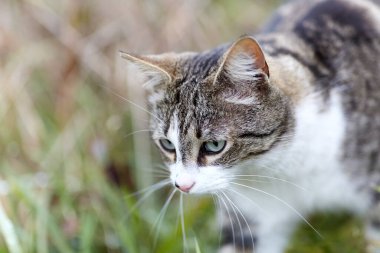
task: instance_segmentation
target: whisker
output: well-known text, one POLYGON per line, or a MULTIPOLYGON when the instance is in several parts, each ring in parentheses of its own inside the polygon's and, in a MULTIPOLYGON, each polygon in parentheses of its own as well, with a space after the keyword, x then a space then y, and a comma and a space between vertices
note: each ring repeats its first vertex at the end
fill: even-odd
POLYGON ((265 213, 265 210, 262 208, 256 203, 254 201, 243 194, 239 192, 232 189, 228 189, 228 191, 230 191, 238 195, 243 197, 248 200, 258 208, 261 212, 265 213))
POLYGON ((144 130, 140 130, 134 131, 125 135, 124 138, 128 138, 128 137, 137 133, 147 132, 151 132, 153 130, 147 129, 142 129, 144 130))
MULTIPOLYGON (((288 180, 275 177, 270 176, 258 175, 234 175, 234 177, 253 177, 264 178, 271 179, 279 181, 290 184, 291 185, 295 187, 304 191, 308 191, 307 189, 293 182, 289 181, 288 180)), ((240 180, 247 181, 251 181, 250 179, 237 179, 240 180)), ((252 181, 254 182, 256 182, 257 181, 252 181)))
POLYGON ((231 184, 239 185, 239 186, 251 189, 255 191, 259 192, 263 194, 274 198, 285 205, 293 211, 311 228, 317 233, 319 237, 323 238, 323 236, 308 222, 306 218, 293 207, 285 201, 278 197, 272 194, 266 192, 259 189, 242 184, 234 182, 231 182, 231 184))
POLYGON ((165 175, 161 175, 159 174, 157 175, 153 175, 153 178, 166 178, 169 176, 165 175))
POLYGON ((176 192, 176 189, 174 189, 170 194, 164 204, 159 214, 152 227, 152 229, 151 231, 155 230, 154 243, 154 244, 153 248, 156 248, 159 235, 158 233, 160 230, 162 223, 163 220, 169 205, 172 199, 176 192))
POLYGON ((232 233, 233 244, 234 246, 235 252, 236 250, 235 233, 235 231, 232 219, 227 205, 223 198, 219 193, 215 193, 219 198, 224 205, 226 209, 226 211, 228 215, 230 222, 232 233))
POLYGON ((245 251, 244 235, 243 237, 244 234, 241 223, 234 206, 235 206, 227 195, 222 191, 221 193, 224 195, 227 201, 230 205, 234 213, 237 220, 238 224, 241 234, 241 239, 243 250, 244 253, 245 251))
POLYGON ((170 174, 170 173, 165 171, 159 170, 154 170, 144 169, 140 169, 140 171, 142 171, 152 174, 158 175, 162 175, 169 176, 170 174))
MULTIPOLYGON (((220 202, 220 201, 217 195, 216 196, 214 192, 212 195, 211 195, 216 209, 219 210, 223 209, 222 208, 220 202)), ((219 225, 219 249, 221 244, 222 230, 222 226, 220 222, 219 225)))
POLYGON ((170 179, 166 179, 145 188, 136 192, 129 194, 129 195, 125 197, 128 198, 135 196, 140 195, 148 191, 154 191, 159 189, 169 184, 170 183, 170 179))
MULTIPOLYGON (((252 232, 249 224, 245 217, 241 211, 234 203, 226 194, 224 194, 230 201, 233 206, 235 206, 236 210, 240 213, 240 215, 243 219, 246 224, 249 231, 252 243, 253 248, 254 247, 254 243, 253 234, 252 232)), ((244 233, 243 231, 242 238, 244 242, 244 233)))
POLYGON ((108 86, 98 83, 97 83, 99 86, 103 88, 108 90, 108 91, 122 100, 129 103, 134 106, 143 111, 147 113, 154 118, 162 123, 162 120, 160 119, 155 115, 147 110, 143 107, 132 101, 127 98, 124 97, 119 94, 111 88, 108 86))
POLYGON ((251 179, 238 178, 234 177, 230 177, 230 179, 244 181, 254 182, 261 183, 271 183, 273 182, 261 180, 251 179))
POLYGON ((130 197, 142 194, 144 194, 142 198, 141 198, 131 207, 129 211, 123 219, 128 219, 139 206, 153 193, 158 190, 164 187, 170 183, 170 180, 164 180, 157 183, 142 190, 132 194, 131 195, 126 197, 126 198, 130 198, 130 197))
POLYGON ((188 249, 186 237, 186 232, 185 227, 184 216, 183 199, 183 195, 181 192, 180 197, 180 202, 181 224, 182 234, 183 242, 184 252, 187 253, 188 251, 188 249))

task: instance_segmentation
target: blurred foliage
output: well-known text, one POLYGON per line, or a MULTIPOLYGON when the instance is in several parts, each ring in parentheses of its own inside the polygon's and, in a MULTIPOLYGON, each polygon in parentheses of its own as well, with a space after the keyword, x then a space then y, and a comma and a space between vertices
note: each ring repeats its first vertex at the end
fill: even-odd
MULTIPOLYGON (((0 252, 126 252, 130 253, 157 252, 181 252, 183 245, 179 202, 178 195, 174 197, 162 222, 158 219, 170 189, 163 189, 154 193, 154 197, 144 199, 144 194, 129 196, 134 192, 161 179, 163 171, 156 168, 159 161, 154 148, 149 144, 148 117, 144 110, 144 94, 132 81, 126 82, 125 64, 118 56, 118 50, 151 53, 175 51, 203 50, 257 30, 280 1, 165 0, 155 1, 143 0, 111 1, 89 0, 80 1, 16 0, 1 0, 0 5, 0 230, 0 252), (155 246, 155 233, 159 235, 155 246)), ((219 242, 218 226, 215 221, 213 204, 209 198, 184 197, 184 220, 186 231, 186 242, 190 252, 215 252, 219 242)), ((312 234, 303 232, 296 232, 294 247, 290 252, 312 252, 305 249, 305 242, 319 240, 312 234)), ((335 224, 326 222, 326 234, 333 234, 335 224)), ((337 230, 344 235, 351 223, 337 230)), ((357 244, 363 242, 359 236, 357 244)))
POLYGON ((353 218, 350 214, 344 213, 328 213, 324 214, 320 214, 310 217, 309 221, 313 224, 317 224, 318 232, 322 234, 323 238, 316 234, 311 228, 304 224, 297 229, 292 238, 293 243, 291 245, 288 249, 288 253, 333 253, 337 252, 352 253, 365 253, 366 243, 363 233, 363 228, 360 220, 353 218))

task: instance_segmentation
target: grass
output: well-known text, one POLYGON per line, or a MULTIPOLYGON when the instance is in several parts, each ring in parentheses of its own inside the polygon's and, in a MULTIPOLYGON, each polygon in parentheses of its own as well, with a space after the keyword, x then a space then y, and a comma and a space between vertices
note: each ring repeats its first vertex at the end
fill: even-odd
POLYGON ((319 237, 314 231, 303 224, 295 232, 292 239, 292 243, 288 250, 289 253, 332 253, 336 252, 355 253, 364 253, 366 248, 366 243, 363 231, 363 226, 360 220, 353 217, 350 214, 342 212, 344 213, 336 213, 316 214, 309 218, 310 222, 313 224, 317 224, 317 229, 323 236, 323 238, 319 237))
MULTIPOLYGON (((118 50, 152 53, 167 51, 203 50, 257 29, 277 3, 273 1, 198 1, 94 1, 3 0, 0 4, 0 252, 36 252, 40 253, 63 252, 124 252, 133 253, 156 252, 182 252, 183 245, 181 219, 178 215, 179 196, 175 196, 157 232, 159 236, 155 246, 155 232, 153 228, 164 201, 171 189, 166 188, 156 193, 131 212, 139 200, 138 196, 129 197, 131 193, 157 181, 155 164, 159 164, 156 151, 150 145, 146 112, 126 102, 125 97, 144 107, 144 94, 125 74, 124 64, 118 57, 118 50)), ((215 252, 219 242, 219 232, 215 221, 213 203, 208 197, 201 198, 185 197, 184 202, 186 235, 189 252, 215 252)), ((331 223, 319 217, 311 219, 313 224, 323 224, 322 233, 336 236, 333 240, 344 246, 347 240, 355 246, 347 246, 348 252, 360 252, 363 240, 360 232, 352 238, 360 226, 355 220, 344 218, 342 226, 336 226, 334 215, 331 223)), ((340 252, 335 244, 321 241, 302 226, 295 234, 290 252, 340 252)))

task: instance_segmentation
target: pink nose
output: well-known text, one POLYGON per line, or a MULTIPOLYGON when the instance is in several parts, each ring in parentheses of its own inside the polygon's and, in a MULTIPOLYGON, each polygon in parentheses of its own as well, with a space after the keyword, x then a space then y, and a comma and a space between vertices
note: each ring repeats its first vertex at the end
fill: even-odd
POLYGON ((188 193, 195 184, 195 182, 194 182, 190 185, 178 185, 176 181, 175 186, 181 190, 182 191, 188 193))
POLYGON ((195 183, 195 182, 192 176, 186 173, 183 173, 176 178, 175 183, 175 187, 176 187, 182 191, 188 193, 193 187, 195 183))

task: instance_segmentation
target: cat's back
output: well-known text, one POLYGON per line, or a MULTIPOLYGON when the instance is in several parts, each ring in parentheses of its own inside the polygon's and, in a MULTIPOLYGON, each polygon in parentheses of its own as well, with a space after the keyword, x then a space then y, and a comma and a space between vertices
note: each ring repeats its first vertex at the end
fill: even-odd
POLYGON ((380 0, 312 0, 310 1, 294 0, 280 8, 273 17, 263 29, 263 33, 272 32, 294 32, 301 36, 306 32, 310 35, 314 32, 323 30, 326 33, 345 33, 348 39, 354 35, 373 37, 380 35, 380 0), (348 30, 352 31, 349 34, 348 30))
POLYGON ((345 138, 342 148, 343 156, 348 168, 352 170, 355 174, 360 173, 375 175, 380 180, 380 31, 380 1, 358 0, 323 0, 321 1, 295 1, 282 7, 263 31, 264 34, 277 34, 284 35, 278 40, 272 41, 270 54, 275 57, 288 54, 301 63, 314 77, 313 85, 316 92, 320 93, 324 97, 325 104, 329 105, 331 94, 338 94, 346 121, 345 138), (282 39, 290 36, 297 39, 290 40, 282 39), (307 49, 302 52, 301 47, 307 49))

